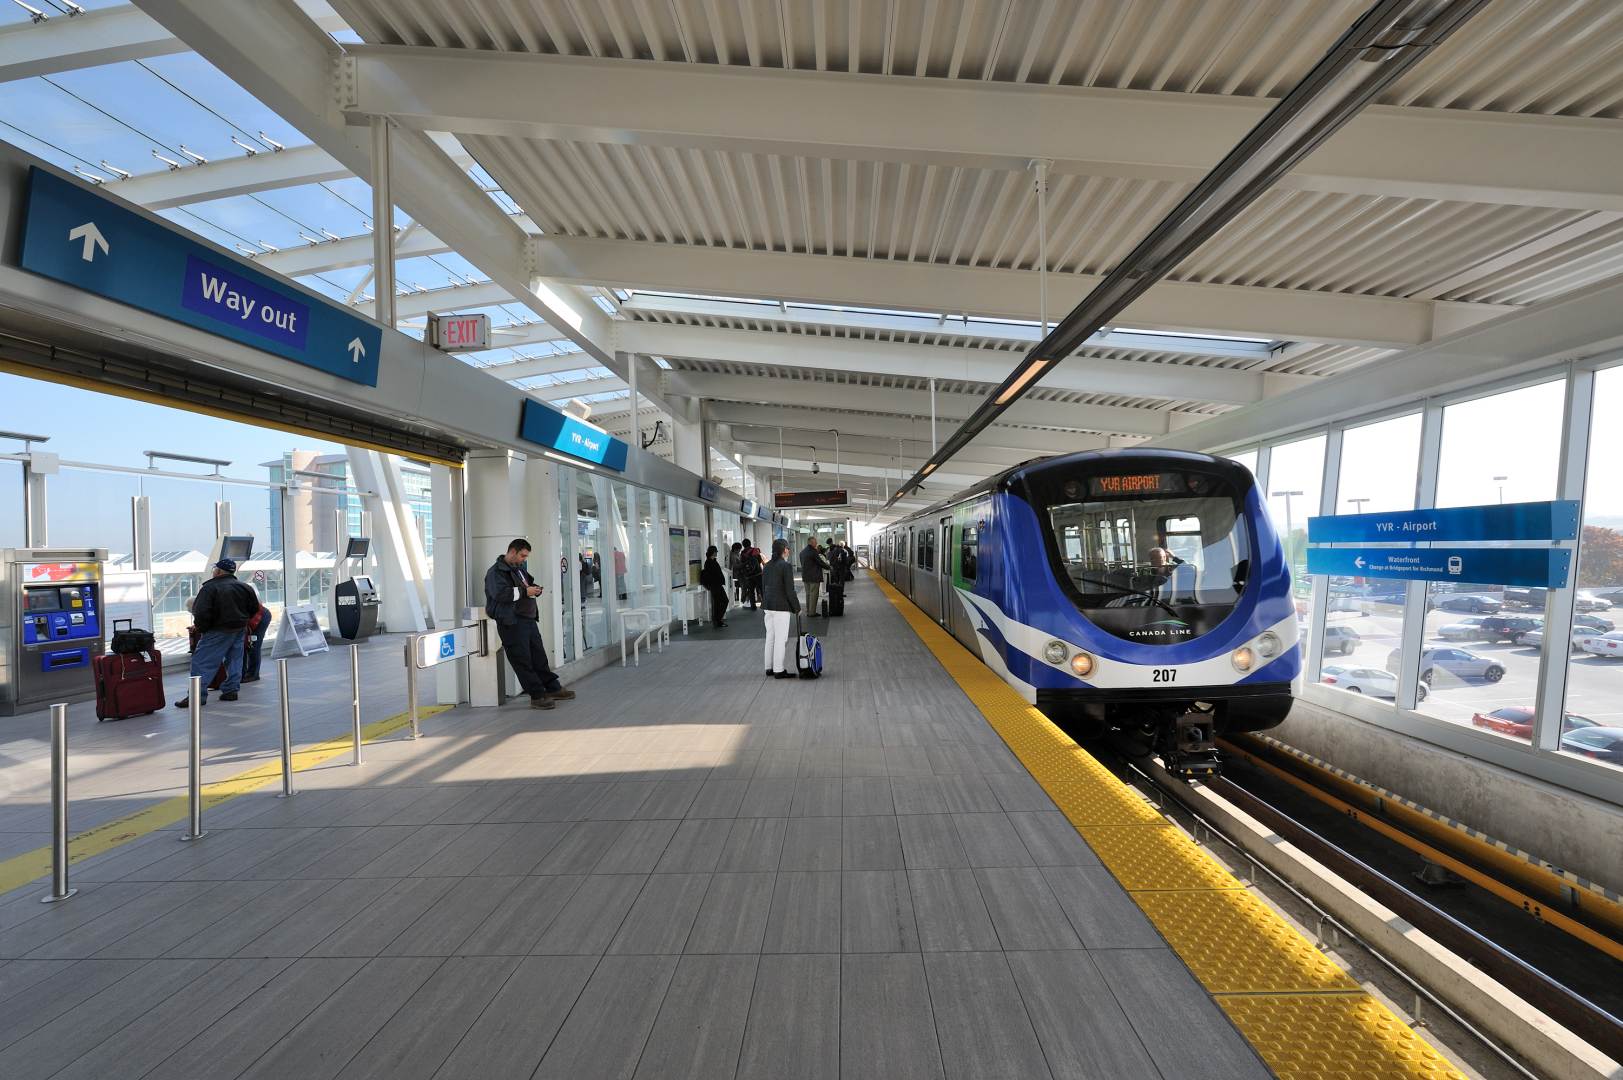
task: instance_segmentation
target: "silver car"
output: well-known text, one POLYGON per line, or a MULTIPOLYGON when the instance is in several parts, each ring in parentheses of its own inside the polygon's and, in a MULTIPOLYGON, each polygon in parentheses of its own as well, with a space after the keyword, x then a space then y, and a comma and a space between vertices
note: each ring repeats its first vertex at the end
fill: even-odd
MULTIPOLYGON (((1328 665, 1321 668, 1321 682, 1349 692, 1384 698, 1395 698, 1397 694, 1397 679, 1393 674, 1379 669, 1338 665, 1328 665)), ((1429 688, 1422 682, 1418 687, 1417 700, 1424 701, 1429 688)))
POLYGON ((1623 631, 1613 631, 1608 633, 1590 637, 1585 644, 1584 648, 1587 653, 1597 656, 1616 659, 1623 658, 1623 631))

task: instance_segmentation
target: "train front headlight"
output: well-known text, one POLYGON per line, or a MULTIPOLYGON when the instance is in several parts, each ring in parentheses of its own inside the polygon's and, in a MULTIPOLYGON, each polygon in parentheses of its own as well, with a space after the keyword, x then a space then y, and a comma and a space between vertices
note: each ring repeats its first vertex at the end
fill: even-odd
POLYGON ((1233 651, 1231 660, 1236 670, 1243 673, 1250 671, 1255 663, 1255 656, 1250 646, 1243 646, 1233 651))
POLYGON ((1056 666, 1064 664, 1067 658, 1069 651, 1065 643, 1058 640, 1051 640, 1044 646, 1043 653, 1044 659, 1051 664, 1056 666))
POLYGON ((1094 666, 1094 660, 1088 653, 1079 651, 1070 658, 1070 667, 1077 676, 1084 678, 1092 674, 1094 666))
POLYGON ((1264 659, 1270 659, 1278 655, 1282 648, 1282 643, 1279 637, 1272 631, 1266 631, 1256 639, 1256 652, 1264 659))

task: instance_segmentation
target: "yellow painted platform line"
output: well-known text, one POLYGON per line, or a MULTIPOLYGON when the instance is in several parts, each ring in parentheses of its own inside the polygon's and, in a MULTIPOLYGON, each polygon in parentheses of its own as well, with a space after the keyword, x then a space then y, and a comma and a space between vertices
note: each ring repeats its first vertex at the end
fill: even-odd
MULTIPOLYGON (((69 840, 69 864, 74 864, 109 851, 185 819, 190 812, 186 795, 169 798, 77 834, 69 840)), ((270 784, 281 777, 280 756, 243 772, 202 786, 204 810, 270 784)), ((51 849, 49 845, 0 861, 0 896, 51 873, 51 849)), ((346 736, 294 750, 293 761, 295 772, 313 768, 338 755, 351 752, 354 740, 346 736)), ((362 727, 362 743, 374 742, 408 724, 410 714, 403 712, 362 727)), ((452 708, 444 705, 419 708, 420 720, 452 708)))
POLYGON ((1464 1074, 1188 837, 986 667, 932 619, 876 574, 878 587, 1055 803, 1268 1065, 1285 1080, 1464 1079, 1464 1074))

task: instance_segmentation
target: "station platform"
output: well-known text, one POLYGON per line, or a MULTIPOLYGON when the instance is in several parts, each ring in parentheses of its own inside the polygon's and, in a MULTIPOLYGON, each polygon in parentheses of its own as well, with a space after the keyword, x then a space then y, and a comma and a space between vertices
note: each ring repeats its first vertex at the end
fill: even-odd
MULTIPOLYGON (((863 573, 850 588, 846 616, 826 627, 827 676, 817 682, 765 680, 750 613, 734 610, 727 633, 697 630, 632 668, 610 667, 580 681, 557 710, 452 708, 429 718, 412 741, 393 717, 375 724, 360 768, 337 750, 304 753, 294 799, 274 799, 275 783, 215 792, 202 841, 176 844, 179 828, 132 801, 95 824, 117 842, 75 862, 73 900, 42 906, 40 879, 0 896, 0 1076, 45 1077, 825 1078, 1455 1076, 1462 1074, 1181 833, 874 577, 863 573)), ((46 839, 33 759, 0 766, 29 780, 4 802, 12 833, 46 839)), ((274 733, 275 693, 243 706, 240 771, 274 733)), ((104 724, 98 749, 134 769, 143 731, 104 724)), ((149 787, 167 799, 176 782, 164 733, 149 787)))

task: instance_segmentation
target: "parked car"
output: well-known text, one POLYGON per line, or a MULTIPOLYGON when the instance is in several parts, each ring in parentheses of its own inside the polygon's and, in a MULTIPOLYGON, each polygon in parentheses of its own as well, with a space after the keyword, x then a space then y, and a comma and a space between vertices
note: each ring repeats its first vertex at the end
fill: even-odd
POLYGON ((1361 636, 1350 627, 1330 625, 1325 627, 1324 638, 1324 654, 1330 654, 1351 655, 1361 643, 1361 636))
MULTIPOLYGON (((1534 716, 1533 706, 1517 705, 1503 707, 1489 712, 1477 712, 1471 720, 1474 725, 1518 738, 1531 739, 1534 716)), ((1566 713, 1563 719, 1562 732, 1566 732, 1598 726, 1598 722, 1578 714, 1566 713)))
POLYGON ((1497 600, 1483 594, 1457 594, 1443 597, 1434 601, 1433 607, 1439 610, 1470 612, 1476 614, 1496 614, 1502 610, 1503 605, 1497 600))
POLYGON ((1603 634, 1589 637, 1585 642, 1584 649, 1588 654, 1609 658, 1623 658, 1623 631, 1614 631, 1603 634))
POLYGON ((1520 642, 1523 635, 1531 631, 1543 629, 1543 619, 1535 616, 1508 615, 1497 615, 1484 618, 1479 626, 1479 639, 1486 642, 1494 643, 1502 641, 1520 642))
MULTIPOLYGON (((1612 625, 1609 621, 1596 619, 1592 616, 1576 616, 1570 637, 1570 649, 1574 652, 1584 652, 1587 644, 1591 639, 1610 631, 1612 625), (1604 624, 1599 628, 1580 624, 1580 620, 1592 620, 1604 624)), ((1520 645, 1535 649, 1542 648, 1543 631, 1542 629, 1524 632, 1518 641, 1520 645)))
MULTIPOLYGON (((1321 668, 1321 682, 1351 692, 1385 698, 1395 698, 1397 694, 1397 680, 1391 673, 1374 668, 1334 665, 1321 668)), ((1417 699, 1423 701, 1428 693, 1427 686, 1421 683, 1418 687, 1417 699)))
POLYGON ((1615 605, 1623 605, 1623 586, 1613 585, 1591 590, 1594 595, 1615 605))
POLYGON ((1578 592, 1574 598, 1574 607, 1577 612, 1591 612, 1609 610, 1614 603, 1591 592, 1578 592))
MULTIPOLYGON (((1435 670, 1439 669, 1462 679, 1480 679, 1490 683, 1498 683, 1506 672, 1502 664, 1492 659, 1465 650, 1445 647, 1433 647, 1422 650, 1420 661, 1420 679, 1428 684, 1432 682, 1435 670)), ((1394 649, 1389 655, 1386 665, 1387 671, 1395 673, 1398 669, 1400 650, 1394 649)))
POLYGON ((1605 633, 1617 629, 1614 621, 1591 614, 1576 614, 1573 619, 1574 629, 1582 628, 1600 633, 1605 633))
POLYGON ((1563 735, 1560 741, 1560 749, 1593 759, 1623 766, 1623 728, 1594 726, 1573 731, 1563 735))
POLYGON ((1547 589, 1541 587, 1525 588, 1507 588, 1503 592, 1503 604, 1510 607, 1527 608, 1544 608, 1547 596, 1547 589))
POLYGON ((1468 616, 1457 621, 1446 624, 1439 628, 1437 635, 1441 639, 1451 641, 1474 641, 1479 639, 1481 625, 1488 616, 1468 616))

